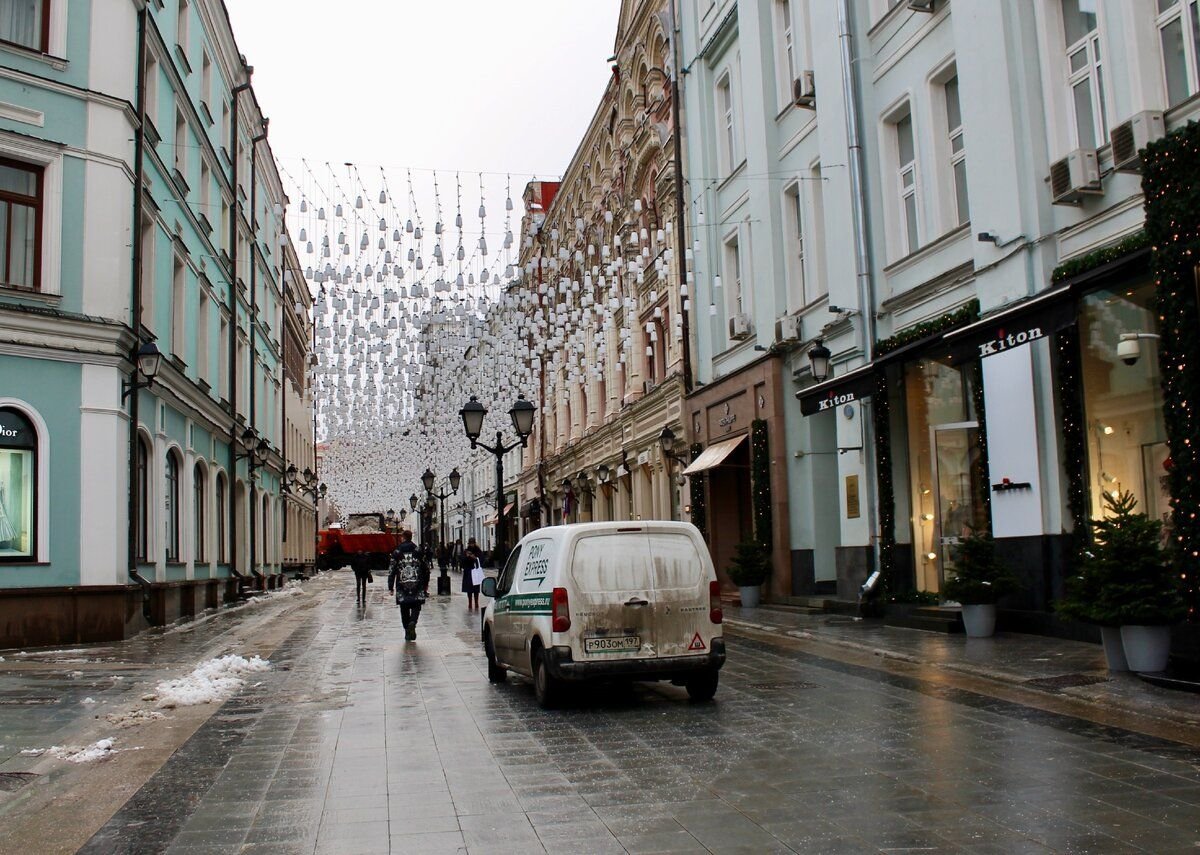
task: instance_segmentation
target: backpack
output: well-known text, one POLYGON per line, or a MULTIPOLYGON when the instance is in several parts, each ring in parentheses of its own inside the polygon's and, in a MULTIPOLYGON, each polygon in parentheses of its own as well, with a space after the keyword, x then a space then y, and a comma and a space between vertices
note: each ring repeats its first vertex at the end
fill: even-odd
POLYGON ((416 557, 410 554, 402 557, 397 566, 396 590, 397 597, 414 598, 419 598, 423 592, 420 577, 420 568, 416 557))

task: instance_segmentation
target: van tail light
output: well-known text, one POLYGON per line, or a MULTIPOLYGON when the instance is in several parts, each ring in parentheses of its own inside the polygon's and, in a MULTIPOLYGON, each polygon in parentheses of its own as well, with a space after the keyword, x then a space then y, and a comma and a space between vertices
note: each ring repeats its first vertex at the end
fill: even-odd
POLYGON ((555 587, 552 592, 552 632, 565 632, 570 630, 571 623, 567 590, 562 587, 555 587))
POLYGON ((709 585, 710 601, 710 621, 715 624, 721 624, 723 621, 723 613, 720 595, 720 583, 716 580, 712 580, 709 585))

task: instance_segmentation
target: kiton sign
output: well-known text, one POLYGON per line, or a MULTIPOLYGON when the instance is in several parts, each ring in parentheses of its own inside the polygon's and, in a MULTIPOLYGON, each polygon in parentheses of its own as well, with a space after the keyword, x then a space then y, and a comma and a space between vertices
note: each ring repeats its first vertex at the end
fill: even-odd
POLYGON ((853 403, 859 399, 854 391, 850 391, 837 394, 831 392, 828 397, 817 401, 817 412, 822 412, 844 404, 853 403))
POLYGON ((1031 342, 1046 337, 1042 327, 1034 327, 1015 333, 1007 333, 1002 329, 998 331, 997 337, 978 344, 979 357, 983 358, 994 355, 1016 347, 1022 346, 1031 342))

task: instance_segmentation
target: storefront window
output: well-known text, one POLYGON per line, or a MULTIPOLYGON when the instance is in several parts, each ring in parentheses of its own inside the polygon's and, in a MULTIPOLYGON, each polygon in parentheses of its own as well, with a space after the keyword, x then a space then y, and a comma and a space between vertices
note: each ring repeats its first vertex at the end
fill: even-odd
POLYGON ((9 408, 0 408, 0 561, 28 561, 33 559, 36 553, 35 493, 36 473, 37 435, 32 423, 20 412, 9 408))
POLYGON ((1103 495, 1131 491, 1137 499, 1139 510, 1169 525, 1170 509, 1166 464, 1169 454, 1163 417, 1163 404, 1156 338, 1139 338, 1138 359, 1131 365, 1116 355, 1121 334, 1155 334, 1157 330, 1153 308, 1154 282, 1145 280, 1124 287, 1094 292, 1082 299, 1080 311, 1081 361, 1087 441, 1087 474, 1092 518, 1103 517, 1103 495))
POLYGON ((974 406, 973 372, 965 366, 956 367, 932 358, 906 363, 904 370, 915 580, 918 591, 939 592, 949 570, 952 574, 954 544, 975 530, 987 531, 988 523, 983 491, 987 489, 986 468, 979 442, 979 429, 974 406))

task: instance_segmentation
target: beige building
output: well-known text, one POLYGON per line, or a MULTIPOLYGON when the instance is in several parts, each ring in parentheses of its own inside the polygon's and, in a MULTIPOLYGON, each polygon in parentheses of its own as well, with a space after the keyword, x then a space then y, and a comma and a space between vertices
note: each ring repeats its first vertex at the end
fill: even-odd
POLYGON ((311 571, 315 562, 319 469, 315 452, 314 398, 309 380, 309 356, 313 349, 312 301, 295 251, 289 243, 285 257, 284 298, 282 309, 283 359, 284 437, 282 451, 285 462, 284 516, 282 526, 282 561, 284 572, 311 571))
POLYGON ((678 439, 671 452, 683 456, 685 431, 680 420, 688 366, 686 300, 681 288, 671 71, 672 63, 668 4, 662 0, 624 0, 618 25, 612 78, 561 183, 535 182, 526 187, 522 240, 523 287, 536 299, 529 328, 530 342, 541 362, 535 366, 540 414, 518 484, 522 531, 550 523, 614 519, 681 519, 688 511, 681 499, 681 463, 664 453, 661 437, 666 428, 678 439))

